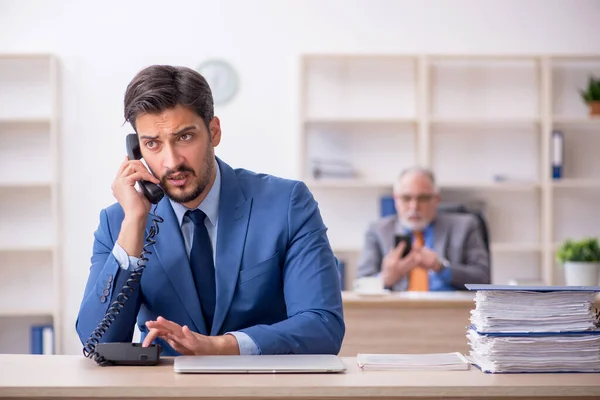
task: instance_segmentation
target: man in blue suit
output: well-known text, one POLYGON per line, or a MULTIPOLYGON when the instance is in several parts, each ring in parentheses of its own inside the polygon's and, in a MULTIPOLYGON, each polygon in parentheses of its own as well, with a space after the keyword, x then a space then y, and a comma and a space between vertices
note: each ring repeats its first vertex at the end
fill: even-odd
POLYGON ((210 88, 202 76, 187 67, 153 66, 140 71, 128 86, 125 96, 125 116, 137 133, 142 154, 150 171, 138 160, 124 160, 112 185, 117 203, 101 211, 99 226, 95 233, 89 275, 76 324, 78 334, 83 344, 97 327, 136 268, 143 249, 150 250, 141 280, 100 342, 128 342, 132 340, 136 319, 145 345, 156 343, 163 347, 163 355, 196 354, 242 354, 339 353, 345 330, 337 266, 316 201, 303 183, 231 167, 213 154, 221 139, 220 120, 213 115, 213 102, 210 88), (157 205, 153 213, 163 219, 153 245, 145 244, 144 240, 153 225, 152 205, 134 186, 138 180, 159 184, 166 195, 157 205))

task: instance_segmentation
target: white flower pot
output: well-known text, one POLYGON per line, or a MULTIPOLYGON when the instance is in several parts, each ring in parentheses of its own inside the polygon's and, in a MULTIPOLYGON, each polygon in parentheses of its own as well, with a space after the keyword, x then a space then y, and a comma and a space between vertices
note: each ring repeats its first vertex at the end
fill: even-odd
POLYGON ((564 262, 565 278, 565 284, 568 286, 595 286, 599 285, 600 267, 600 262, 564 262))

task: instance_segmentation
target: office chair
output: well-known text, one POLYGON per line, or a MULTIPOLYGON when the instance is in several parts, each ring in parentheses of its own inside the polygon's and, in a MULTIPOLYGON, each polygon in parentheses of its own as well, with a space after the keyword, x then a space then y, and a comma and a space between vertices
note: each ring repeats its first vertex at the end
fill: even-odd
POLYGON ((486 220, 482 212, 475 210, 467 208, 464 204, 456 203, 447 203, 441 202, 438 206, 438 212, 459 213, 473 214, 478 220, 482 229, 483 237, 486 248, 489 253, 490 249, 490 244, 489 233, 486 220))

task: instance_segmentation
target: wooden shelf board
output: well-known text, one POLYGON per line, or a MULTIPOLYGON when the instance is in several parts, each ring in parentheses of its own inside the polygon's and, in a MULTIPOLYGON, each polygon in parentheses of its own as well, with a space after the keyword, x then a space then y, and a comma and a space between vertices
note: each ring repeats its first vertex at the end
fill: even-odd
POLYGON ((45 117, 42 116, 38 117, 18 117, 14 118, 4 117, 0 117, 0 125, 5 125, 28 124, 50 124, 53 120, 49 117, 45 117))
POLYGON ((507 252, 505 253, 512 252, 539 252, 543 251, 543 246, 539 244, 535 243, 492 243, 490 247, 492 252, 507 252))
POLYGON ((392 182, 381 182, 362 180, 354 180, 350 179, 346 180, 342 179, 337 180, 331 179, 332 180, 326 179, 328 180, 322 179, 324 180, 309 180, 305 182, 309 188, 320 189, 341 189, 345 188, 350 189, 392 189, 392 182))
POLYGON ((14 310, 4 310, 0 309, 0 317, 54 317, 54 311, 49 309, 36 309, 14 310))
POLYGON ((55 56, 49 53, 3 53, 1 54, 0 55, 0 60, 14 59, 18 60, 25 59, 51 59, 55 56))
POLYGON ((452 60, 459 61, 488 61, 492 62, 497 61, 534 61, 543 56, 536 54, 432 54, 427 56, 431 62, 442 61, 448 61, 452 60))
POLYGON ((566 178, 562 178, 564 179, 556 180, 551 182, 552 187, 557 188, 600 188, 600 179, 590 179, 566 178))
POLYGON ((552 119, 553 124, 566 125, 587 125, 596 126, 596 125, 600 126, 600 117, 572 117, 564 116, 566 117, 557 116, 552 119))
POLYGON ((556 54, 548 56, 550 60, 565 61, 600 61, 600 55, 596 54, 556 54))
POLYGON ((489 190, 512 191, 527 191, 536 189, 540 187, 540 184, 535 182, 511 182, 506 182, 473 183, 443 183, 439 184, 439 188, 443 190, 489 190))
POLYGON ((317 53, 305 53, 302 57, 304 60, 309 62, 314 61, 336 60, 345 61, 349 61, 356 60, 360 61, 369 60, 388 60, 409 61, 413 61, 421 57, 419 54, 374 54, 338 53, 325 53, 321 54, 317 53))
POLYGON ((499 126, 532 125, 536 125, 540 123, 540 118, 513 118, 509 117, 487 118, 455 118, 435 117, 431 117, 429 122, 433 125, 467 126, 477 126, 481 125, 490 126, 490 125, 494 126, 501 125, 499 126))
POLYGON ((0 253, 3 252, 51 252, 56 250, 56 247, 52 245, 20 245, 10 246, 0 245, 0 253))
POLYGON ((366 117, 364 118, 308 118, 304 121, 305 125, 331 125, 335 126, 352 125, 369 125, 373 124, 380 125, 399 125, 416 124, 418 119, 409 117, 403 118, 388 118, 366 117))
POLYGON ((55 183, 51 181, 29 181, 23 180, 25 181, 16 181, 12 182, 8 181, 4 182, 0 181, 0 188, 51 188, 55 183))

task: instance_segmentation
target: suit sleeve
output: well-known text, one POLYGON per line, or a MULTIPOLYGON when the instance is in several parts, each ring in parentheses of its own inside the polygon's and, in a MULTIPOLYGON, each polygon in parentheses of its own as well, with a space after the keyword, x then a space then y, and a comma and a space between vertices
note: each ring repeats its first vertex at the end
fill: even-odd
POLYGON ((381 266, 383 258, 377 239, 374 226, 370 226, 365 235, 364 245, 363 245, 357 265, 356 277, 359 278, 377 275, 381 270, 381 266))
POLYGON ((297 182, 292 191, 288 215, 288 231, 289 239, 283 269, 283 285, 288 319, 271 325, 257 325, 241 330, 252 338, 259 348, 261 354, 338 354, 345 334, 345 325, 343 319, 343 310, 337 264, 326 234, 327 229, 322 220, 316 201, 304 183, 297 182))
POLYGON ((456 264, 451 264, 451 284, 460 289, 465 289, 464 285, 468 283, 479 284, 485 284, 490 283, 491 278, 490 267, 490 261, 489 252, 485 244, 481 227, 477 220, 473 218, 469 224, 467 233, 465 238, 464 249, 465 259, 464 263, 456 264))
MULTIPOLYGON (((76 323, 76 331, 81 341, 84 345, 90 335, 98 326, 130 277, 132 272, 121 267, 115 257, 113 251, 116 240, 112 238, 107 211, 103 210, 100 215, 100 221, 99 226, 94 234, 93 251, 89 273, 76 323)), ((132 342, 134 328, 141 301, 138 284, 133 284, 135 289, 128 297, 124 307, 99 342, 132 342)))

